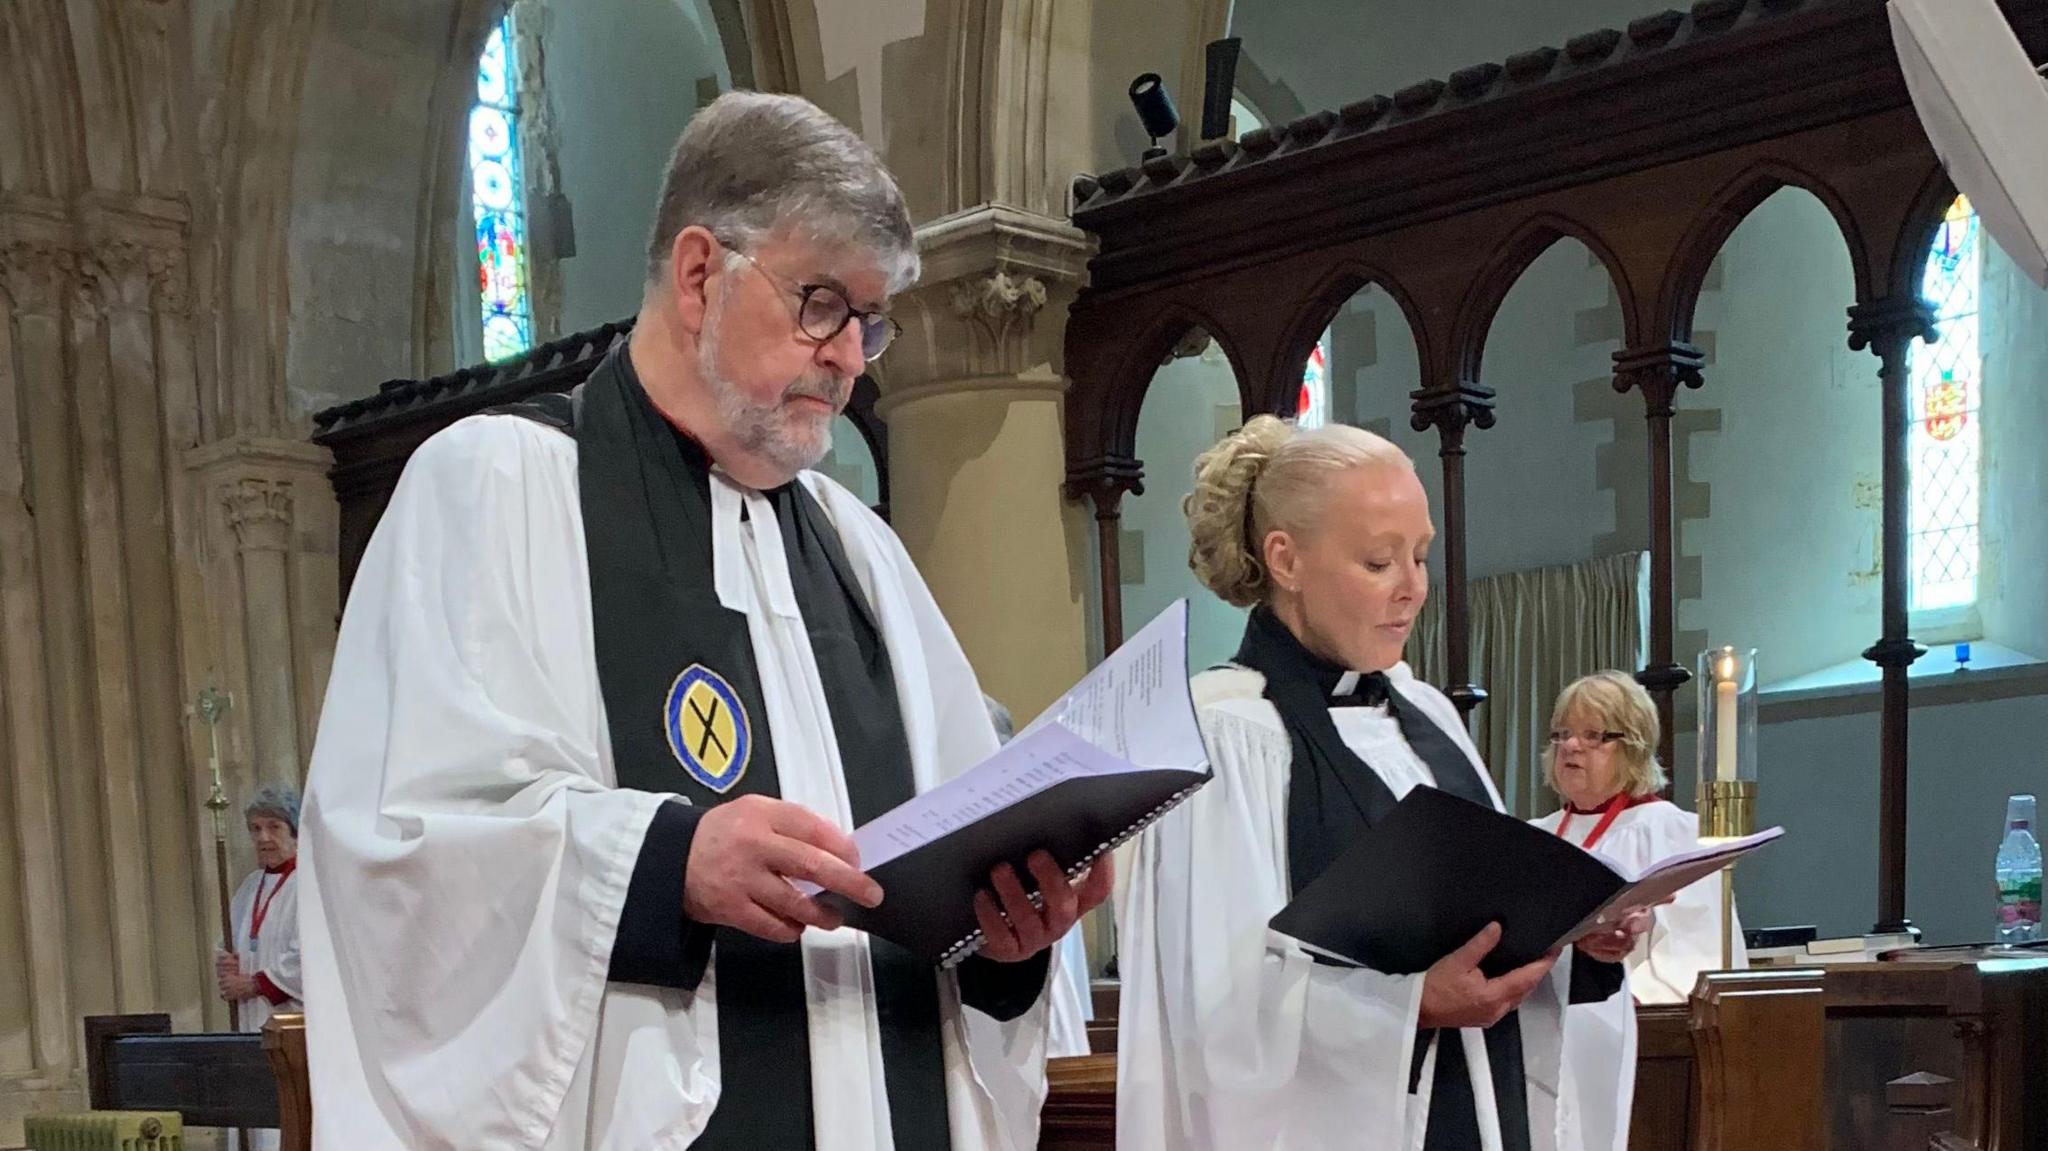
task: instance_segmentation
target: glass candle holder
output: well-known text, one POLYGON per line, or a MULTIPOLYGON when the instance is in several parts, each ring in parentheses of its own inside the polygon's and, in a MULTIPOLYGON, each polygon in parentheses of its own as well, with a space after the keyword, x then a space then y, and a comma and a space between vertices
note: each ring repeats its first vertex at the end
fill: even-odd
POLYGON ((1697 800, 1701 839, 1720 840, 1751 834, 1755 830, 1756 746, 1758 691, 1755 650, 1725 646, 1707 649, 1699 655, 1697 726, 1697 800))

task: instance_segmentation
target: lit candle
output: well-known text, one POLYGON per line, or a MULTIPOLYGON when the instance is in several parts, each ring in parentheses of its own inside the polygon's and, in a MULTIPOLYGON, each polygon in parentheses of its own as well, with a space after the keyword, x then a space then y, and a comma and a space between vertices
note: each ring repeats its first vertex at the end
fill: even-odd
POLYGON ((1737 763, 1738 722, 1737 685, 1735 678, 1735 661, 1732 652, 1723 656, 1717 665, 1716 700, 1716 738, 1717 780, 1731 782, 1738 778, 1737 763))

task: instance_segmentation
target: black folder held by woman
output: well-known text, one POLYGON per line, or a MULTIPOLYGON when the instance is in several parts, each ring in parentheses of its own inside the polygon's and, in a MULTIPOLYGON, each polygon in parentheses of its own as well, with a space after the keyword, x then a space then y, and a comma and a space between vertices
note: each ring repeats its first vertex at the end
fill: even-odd
POLYGON ((1495 921, 1503 927, 1501 941, 1480 967, 1490 978, 1502 975, 1641 907, 1652 906, 1782 834, 1778 827, 1661 860, 1636 875, 1518 818, 1426 787, 1415 787, 1393 810, 1269 921, 1270 926, 1320 954, 1389 974, 1421 973, 1495 921))

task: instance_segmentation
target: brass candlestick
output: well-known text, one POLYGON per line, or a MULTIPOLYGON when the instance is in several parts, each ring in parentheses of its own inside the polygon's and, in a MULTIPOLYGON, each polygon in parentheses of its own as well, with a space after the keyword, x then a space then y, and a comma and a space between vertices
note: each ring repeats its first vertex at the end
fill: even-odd
MULTIPOLYGON (((1755 829, 1754 804, 1757 784, 1752 780, 1716 781, 1709 783, 1706 801, 1701 805, 1699 816, 1703 833, 1702 842, 1740 838, 1752 834, 1755 829)), ((1734 862, 1721 870, 1722 897, 1721 916, 1722 970, 1733 970, 1734 943, 1733 890, 1734 862)))

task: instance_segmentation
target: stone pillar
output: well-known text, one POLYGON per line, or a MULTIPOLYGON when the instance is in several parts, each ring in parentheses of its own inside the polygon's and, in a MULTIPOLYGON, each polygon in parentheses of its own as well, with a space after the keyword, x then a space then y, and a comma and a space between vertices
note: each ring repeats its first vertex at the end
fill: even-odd
POLYGON ((195 449, 186 459, 204 499, 204 579, 218 662, 209 684, 232 693, 236 704, 222 724, 223 769, 231 794, 242 795, 266 781, 301 782, 311 751, 339 607, 334 552, 338 515, 325 473, 332 462, 326 450, 298 441, 237 437, 195 449))
POLYGON ((62 1075, 74 1062, 72 981, 66 977, 69 928, 62 863, 63 839, 56 733, 46 717, 53 715, 37 498, 39 485, 28 464, 32 423, 20 419, 35 379, 63 379, 62 305, 75 264, 73 253, 46 242, 17 241, 0 249, 0 708, 7 742, 0 755, 11 761, 8 839, 18 846, 0 866, 0 925, 0 959, 23 975, 0 989, 0 1021, 8 1037, 0 1042, 0 1065, 11 1071, 62 1075))
POLYGON ((244 638, 248 660, 248 700, 253 771, 259 781, 298 779, 300 740, 293 698, 290 650, 288 557, 293 509, 292 484, 268 478, 244 477, 222 491, 229 523, 234 533, 241 570, 244 638))
POLYGON ((989 692, 1025 722, 1066 689, 1085 670, 1084 589, 1090 576, 1086 512, 1062 499, 1063 454, 1061 347, 1066 309, 1083 277, 1090 242, 1067 222, 998 205, 984 205, 931 222, 918 231, 925 276, 896 306, 907 332, 874 372, 883 393, 877 409, 890 428, 891 518, 989 692))

